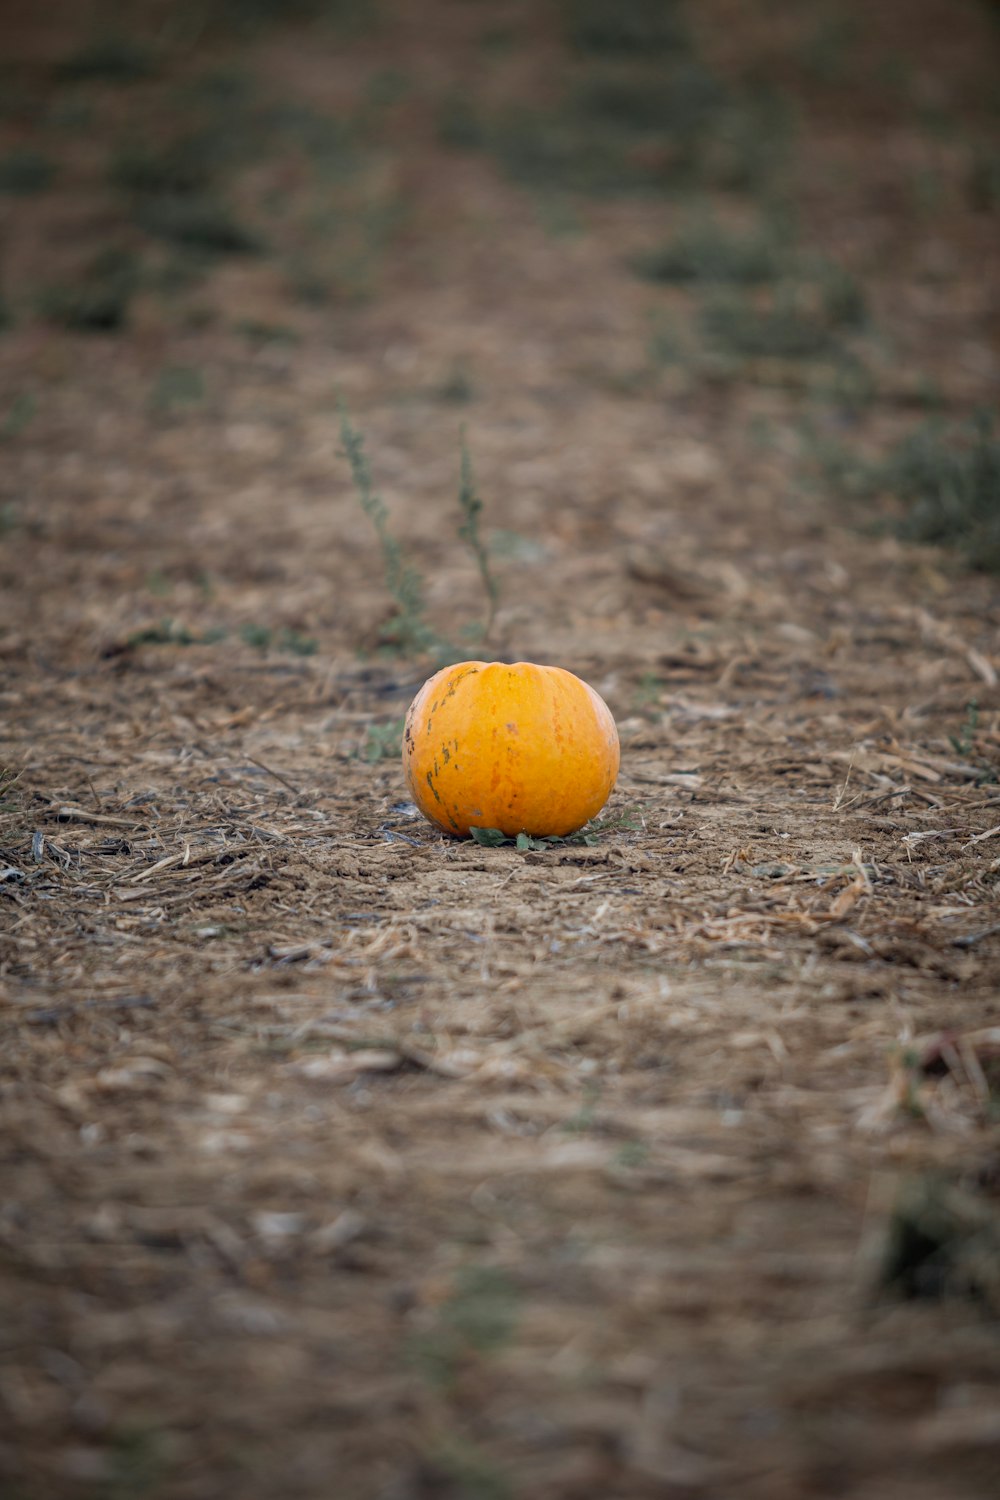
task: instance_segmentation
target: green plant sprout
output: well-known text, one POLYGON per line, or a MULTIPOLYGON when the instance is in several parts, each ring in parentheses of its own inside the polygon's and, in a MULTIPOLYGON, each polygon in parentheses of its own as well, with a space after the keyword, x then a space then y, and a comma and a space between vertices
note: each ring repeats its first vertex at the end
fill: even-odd
POLYGON ((401 652, 429 653, 443 644, 425 620, 422 580, 417 570, 407 562, 400 546, 389 527, 389 512, 380 495, 375 491, 362 435, 352 424, 342 402, 339 407, 341 437, 361 507, 372 522, 381 551, 386 585, 398 611, 394 626, 395 643, 401 652))
POLYGON ((622 831, 636 831, 639 825, 635 820, 633 810, 626 810, 621 815, 593 819, 577 832, 562 836, 550 836, 536 837, 523 832, 512 837, 495 828, 472 827, 469 832, 474 842, 483 847, 513 846, 520 851, 539 851, 563 844, 593 846, 598 844, 602 833, 622 831))
MULTIPOLYGON (((340 433, 361 507, 372 522, 381 551, 386 586, 398 610, 392 625, 392 645, 402 654, 434 655, 442 666, 457 659, 459 653, 451 643, 438 635, 425 618, 424 585, 419 571, 408 562, 389 525, 389 512, 381 496, 375 491, 361 433, 352 425, 344 404, 339 403, 340 433)), ((484 505, 477 492, 463 430, 461 440, 461 469, 459 501, 463 517, 457 532, 473 552, 487 598, 487 617, 482 631, 473 626, 472 633, 485 642, 492 630, 499 600, 499 586, 490 566, 489 553, 479 526, 484 505)))
POLYGON ((476 490, 470 455, 465 441, 465 430, 463 425, 460 438, 461 448, 461 461, 459 502, 464 518, 458 529, 459 537, 467 543, 475 558, 488 602, 488 608, 482 636, 484 644, 488 641, 494 625, 499 598, 499 587, 490 567, 488 551, 482 537, 479 523, 483 508, 483 503, 476 490))
POLYGON ((977 700, 971 699, 966 707, 966 716, 961 728, 960 735, 949 735, 949 740, 956 753, 966 759, 970 754, 973 746, 975 735, 979 725, 979 710, 977 700))
POLYGON ((385 723, 374 723, 368 726, 364 743, 359 753, 360 758, 370 765, 384 759, 398 761, 402 753, 405 718, 398 718, 385 723))
POLYGON ((0 808, 7 809, 15 804, 6 800, 8 795, 17 785, 23 773, 23 769, 16 771, 9 767, 0 767, 0 808))

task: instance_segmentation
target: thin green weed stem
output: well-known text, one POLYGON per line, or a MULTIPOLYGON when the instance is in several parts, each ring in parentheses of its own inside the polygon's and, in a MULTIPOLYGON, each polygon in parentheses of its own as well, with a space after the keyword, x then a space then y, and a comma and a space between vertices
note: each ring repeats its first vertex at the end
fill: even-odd
POLYGON ((483 630, 483 644, 488 642, 494 626, 499 599, 499 586, 490 566, 489 555, 480 530, 480 519, 483 509, 483 503, 476 489, 470 454, 466 442, 464 425, 460 434, 461 456, 459 501, 464 519, 459 526, 458 534, 468 545, 475 558, 487 599, 487 614, 483 630))
POLYGON ((440 648, 443 644, 425 620, 422 579, 416 569, 406 561, 400 545, 390 531, 388 509, 374 487, 362 436, 352 424, 344 405, 339 403, 340 433, 361 507, 372 523, 380 546, 387 588, 397 607, 398 613, 394 626, 395 643, 401 651, 429 652, 440 648))

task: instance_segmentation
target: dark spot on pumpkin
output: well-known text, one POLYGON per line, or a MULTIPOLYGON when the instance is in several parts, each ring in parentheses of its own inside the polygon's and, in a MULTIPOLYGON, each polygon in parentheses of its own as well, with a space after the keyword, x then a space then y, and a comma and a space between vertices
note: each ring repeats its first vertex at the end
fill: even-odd
POLYGON ((445 699, 454 696, 461 681, 466 677, 470 675, 477 675, 479 669, 475 668, 468 668, 450 680, 447 691, 445 695, 445 699))

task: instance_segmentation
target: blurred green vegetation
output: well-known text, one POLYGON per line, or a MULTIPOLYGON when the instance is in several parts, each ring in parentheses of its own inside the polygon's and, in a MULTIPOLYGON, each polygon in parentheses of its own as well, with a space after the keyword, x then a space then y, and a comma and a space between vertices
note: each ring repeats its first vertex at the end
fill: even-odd
POLYGON ((682 0, 563 0, 566 34, 571 45, 587 54, 640 57, 686 49, 690 46, 690 33, 682 0))
POLYGON ((982 412, 967 421, 932 419, 911 430, 882 457, 872 458, 841 440, 813 440, 812 453, 828 487, 868 522, 892 528, 907 539, 956 549, 965 564, 980 571, 1000 572, 1000 442, 992 413, 982 412))
POLYGON ((38 298, 38 308, 46 318, 67 328, 79 331, 116 332, 126 325, 131 300, 139 286, 140 268, 136 256, 124 248, 109 246, 90 259, 75 278, 43 288, 38 298))
POLYGON ((42 192, 50 186, 56 175, 55 165, 50 158, 38 151, 28 147, 15 149, 0 157, 0 192, 8 195, 27 196, 42 192))
POLYGON ((370 181, 380 162, 380 131, 410 84, 396 69, 375 69, 357 101, 336 116, 296 97, 252 62, 251 50, 264 29, 304 25, 347 39, 378 24, 377 5, 333 0, 183 0, 154 32, 142 19, 117 10, 67 49, 47 75, 5 68, 0 93, 0 118, 17 121, 18 140, 0 152, 0 194, 30 197, 56 186, 71 194, 105 195, 99 212, 65 254, 37 271, 38 282, 9 294, 1 327, 36 313, 73 331, 112 334, 127 328, 138 292, 154 297, 185 322, 184 302, 222 258, 253 255, 279 261, 292 292, 311 303, 370 296, 376 287, 381 258, 406 220, 405 206, 392 179, 379 191, 370 181), (94 180, 94 164, 104 155, 103 184, 94 180))
POLYGON ((919 541, 958 546, 969 566, 987 571, 1000 571, 1000 443, 992 416, 984 414, 969 424, 944 426, 936 421, 909 434, 891 453, 877 476, 883 487, 902 502, 905 509, 900 529, 903 535, 919 541))
POLYGON ((782 261, 780 247, 773 236, 762 231, 754 233, 734 233, 723 228, 709 218, 703 218, 684 227, 668 242, 634 257, 632 264, 638 274, 648 280, 673 284, 714 283, 758 284, 773 281, 780 273, 782 261))
POLYGON ((478 106, 471 96, 454 93, 445 101, 438 119, 441 141, 456 148, 489 150, 512 179, 537 190, 602 195, 678 192, 698 187, 763 192, 787 150, 791 120, 779 97, 759 89, 741 88, 723 81, 693 51, 626 65, 597 62, 552 107, 515 106, 492 111, 478 106))
MULTIPOLYGON (((0 190, 20 215, 45 215, 62 194, 93 197, 97 210, 64 254, 17 273, 37 283, 15 286, 5 267, 0 331, 36 314, 74 333, 115 335, 128 327, 139 303, 156 302, 162 323, 185 329, 212 323, 251 345, 295 344, 331 310, 379 295, 388 258, 414 221, 399 120, 426 120, 443 147, 473 153, 533 196, 539 222, 551 235, 585 235, 593 199, 641 198, 648 241, 626 257, 648 300, 649 341, 632 368, 593 370, 592 378, 628 399, 659 383, 677 393, 770 383, 793 395, 791 420, 825 433, 806 456, 833 499, 859 498, 910 537, 953 545, 977 567, 999 567, 996 437, 985 425, 958 421, 923 426, 877 461, 860 459, 860 425, 892 397, 893 355, 878 325, 879 271, 832 223, 819 232, 795 169, 795 135, 813 100, 841 113, 865 89, 868 106, 903 120, 923 145, 903 160, 892 212, 922 234, 952 213, 995 215, 1000 207, 1000 167, 995 102, 929 86, 913 57, 874 38, 862 11, 835 1, 784 10, 788 33, 761 57, 704 46, 699 9, 686 0, 545 0, 539 7, 483 8, 473 41, 477 70, 406 75, 393 51, 368 46, 389 15, 372 0, 180 0, 153 30, 138 9, 98 4, 46 73, 4 66, 0 78, 0 190), (330 102, 300 95, 265 63, 268 34, 296 28, 318 46, 349 47, 362 35, 356 86, 330 102), (201 285, 234 256, 277 269, 286 304, 221 308, 201 285), (547 48, 545 79, 502 85, 514 53, 530 58, 540 39, 547 48)), ((206 399, 199 371, 178 361, 155 376, 147 407, 152 420, 191 419, 206 399)), ((483 397, 458 357, 431 394, 457 406, 483 397)), ((937 374, 913 372, 905 401, 915 408, 944 404, 937 374)), ((10 441, 28 424, 14 415, 0 431, 10 441)), ((418 619, 419 600, 410 600, 401 620, 418 619)), ((920 273, 945 285, 946 270, 920 273)))
POLYGON ((158 64, 155 51, 148 45, 133 38, 118 29, 107 29, 96 33, 80 47, 67 55, 57 68, 57 76, 65 82, 74 83, 95 81, 112 84, 130 84, 143 81, 155 75, 158 64))

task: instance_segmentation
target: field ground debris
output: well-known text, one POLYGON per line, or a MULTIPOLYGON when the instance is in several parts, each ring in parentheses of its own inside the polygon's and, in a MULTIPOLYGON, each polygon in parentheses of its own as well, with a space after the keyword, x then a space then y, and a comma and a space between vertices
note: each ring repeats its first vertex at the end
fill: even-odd
POLYGON ((650 0, 105 3, 9 7, 0 86, 0 1493, 18 1500, 993 1500, 1000 1463, 1000 598, 997 481, 999 135, 996 8, 971 0, 655 4, 650 0), (463 654, 564 665, 601 692, 620 726, 623 770, 600 826, 577 843, 450 841, 414 814, 397 756, 404 712, 446 640, 463 654), (344 450, 338 401, 363 439, 372 485, 364 513, 344 450))

